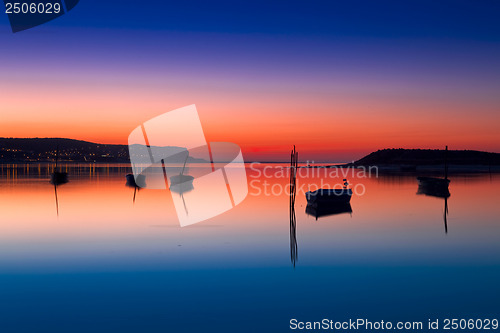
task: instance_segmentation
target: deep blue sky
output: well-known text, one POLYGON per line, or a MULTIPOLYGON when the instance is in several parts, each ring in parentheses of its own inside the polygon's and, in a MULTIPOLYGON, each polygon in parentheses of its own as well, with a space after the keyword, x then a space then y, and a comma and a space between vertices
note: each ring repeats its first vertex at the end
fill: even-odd
MULTIPOLYGON (((136 29, 245 34, 249 33, 290 35, 371 38, 369 37, 404 38, 468 39, 475 40, 500 41, 500 26, 498 22, 500 11, 500 1, 378 1, 240 1, 132 1, 128 0, 114 1, 81 0, 75 10, 65 17, 48 24, 55 26, 73 26, 118 29, 136 29)), ((1 22, 6 25, 6 14, 1 22)))

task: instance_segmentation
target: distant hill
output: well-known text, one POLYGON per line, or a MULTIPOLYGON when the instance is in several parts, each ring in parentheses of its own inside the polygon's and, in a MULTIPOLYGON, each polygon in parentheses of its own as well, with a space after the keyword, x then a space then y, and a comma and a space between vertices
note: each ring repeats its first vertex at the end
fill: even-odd
MULTIPOLYGON (((407 166, 436 165, 444 164, 445 150, 417 149, 384 149, 373 152, 357 161, 353 163, 356 166, 407 165, 407 166)), ((449 150, 447 154, 448 165, 480 165, 489 166, 500 165, 500 154, 479 151, 467 150, 449 150)))
MULTIPOLYGON (((130 163, 128 145, 101 144, 78 140, 59 138, 0 138, 0 163, 19 163, 42 162, 51 162, 55 160, 57 151, 57 147, 59 147, 59 160, 63 162, 87 162, 110 163, 130 163)), ((163 149, 169 149, 178 152, 186 151, 186 148, 178 147, 163 147, 163 149)), ((189 162, 204 162, 204 160, 197 159, 189 157, 189 162)))

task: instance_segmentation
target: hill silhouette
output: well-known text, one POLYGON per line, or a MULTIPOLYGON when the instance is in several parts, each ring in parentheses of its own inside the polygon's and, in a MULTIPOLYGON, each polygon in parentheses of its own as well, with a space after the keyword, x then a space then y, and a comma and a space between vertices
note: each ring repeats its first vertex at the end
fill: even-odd
MULTIPOLYGON (((56 156, 58 146, 59 148, 59 157, 61 161, 77 162, 130 163, 128 145, 102 144, 79 140, 60 138, 0 138, 0 163, 53 162, 56 156)), ((384 149, 373 152, 357 161, 347 165, 362 166, 403 166, 440 165, 444 163, 444 150, 420 149, 384 149)), ((467 165, 500 166, 500 153, 494 153, 470 150, 449 150, 447 156, 449 165, 467 165)), ((189 157, 190 162, 207 162, 195 158, 189 157)), ((180 151, 187 149, 182 147, 164 147, 180 151)))
MULTIPOLYGON (((421 166, 424 165, 439 165, 444 164, 445 154, 445 150, 419 149, 401 149, 384 149, 373 152, 357 161, 352 164, 356 166, 395 165, 421 166)), ((500 165, 500 153, 494 153, 470 150, 449 150, 447 154, 448 165, 482 165, 486 166, 495 165, 500 165)))
MULTIPOLYGON (((129 163, 130 161, 128 145, 102 144, 78 140, 61 138, 0 138, 0 163, 20 163, 43 162, 52 162, 55 158, 59 146, 59 161, 78 162, 117 163, 129 163)), ((179 152, 187 150, 181 147, 164 147, 179 152)), ((204 162, 204 160, 189 157, 189 162, 204 162)), ((180 162, 184 161, 183 157, 180 162)))

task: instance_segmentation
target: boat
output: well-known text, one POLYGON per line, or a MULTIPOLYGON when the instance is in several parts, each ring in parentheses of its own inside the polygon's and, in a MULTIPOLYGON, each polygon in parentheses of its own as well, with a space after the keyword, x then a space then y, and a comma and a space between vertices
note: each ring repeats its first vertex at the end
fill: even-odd
POLYGON ((442 188, 443 189, 448 189, 449 184, 450 180, 446 178, 424 177, 417 177, 417 179, 419 187, 438 190, 442 188))
POLYGON ((309 205, 329 203, 349 203, 351 199, 352 195, 352 189, 319 189, 315 191, 308 191, 306 194, 306 198, 309 205))
POLYGON ((175 193, 181 194, 189 192, 193 190, 194 188, 192 181, 190 183, 189 181, 187 182, 180 183, 176 184, 171 184, 170 186, 170 190, 175 193))
POLYGON ((449 189, 450 180, 448 178, 448 169, 447 158, 448 146, 446 146, 445 153, 445 163, 444 178, 426 177, 417 177, 418 185, 417 195, 423 195, 438 198, 444 199, 444 212, 443 216, 445 229, 445 233, 448 234, 448 225, 447 221, 448 209, 448 199, 451 195, 449 189))
POLYGON ((445 151, 445 163, 444 178, 430 177, 417 177, 419 188, 422 188, 422 191, 435 192, 447 192, 450 181, 448 178, 448 167, 447 160, 448 146, 446 146, 445 151))
POLYGON ((65 172, 54 171, 51 175, 50 183, 54 185, 61 185, 67 183, 68 183, 68 174, 65 172))
POLYGON ((126 177, 126 186, 133 187, 145 188, 146 187, 146 183, 145 181, 146 177, 144 175, 140 174, 135 177, 134 174, 127 174, 126 177))
POLYGON ((58 196, 57 189, 58 185, 60 185, 65 184, 69 182, 68 177, 68 173, 59 171, 58 165, 59 153, 59 146, 57 146, 56 153, 56 158, 54 171, 51 173, 50 180, 50 184, 54 185, 54 192, 55 196, 56 210, 57 216, 59 216, 59 209, 58 196))
POLYGON ((181 188, 184 187, 188 188, 192 187, 192 182, 193 184, 194 177, 189 175, 184 175, 184 173, 186 166, 187 161, 189 157, 189 152, 184 162, 183 168, 182 169, 179 175, 175 175, 170 177, 170 188, 174 187, 178 187, 182 184, 181 188))
POLYGON ((194 177, 189 175, 185 175, 181 173, 181 174, 170 177, 170 186, 173 186, 186 183, 192 183, 194 179, 194 177))
POLYGON ((309 205, 314 205, 332 203, 338 204, 343 203, 349 203, 351 199, 352 195, 352 189, 347 188, 348 184, 347 180, 344 179, 344 188, 323 189, 319 189, 314 191, 308 191, 306 194, 306 198, 309 205))
POLYGON ((59 153, 59 146, 57 146, 56 154, 56 158, 54 172, 51 173, 51 176, 50 183, 54 185, 61 185, 69 182, 68 177, 68 173, 59 171, 58 165, 59 153))

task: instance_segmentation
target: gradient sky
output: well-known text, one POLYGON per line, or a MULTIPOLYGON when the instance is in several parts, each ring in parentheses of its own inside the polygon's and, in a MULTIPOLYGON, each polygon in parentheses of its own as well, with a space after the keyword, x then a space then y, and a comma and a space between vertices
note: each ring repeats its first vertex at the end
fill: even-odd
POLYGON ((196 103, 208 141, 233 141, 242 147, 246 160, 278 160, 287 158, 292 145, 296 144, 303 160, 328 161, 349 161, 381 148, 427 148, 474 149, 500 152, 500 1, 359 1, 351 5, 340 2, 302 1, 195 1, 187 2, 153 1, 147 2, 82 0, 71 12, 42 26, 12 34, 5 14, 0 15, 0 137, 65 137, 105 143, 126 143, 129 133, 140 123, 164 112, 196 103))

